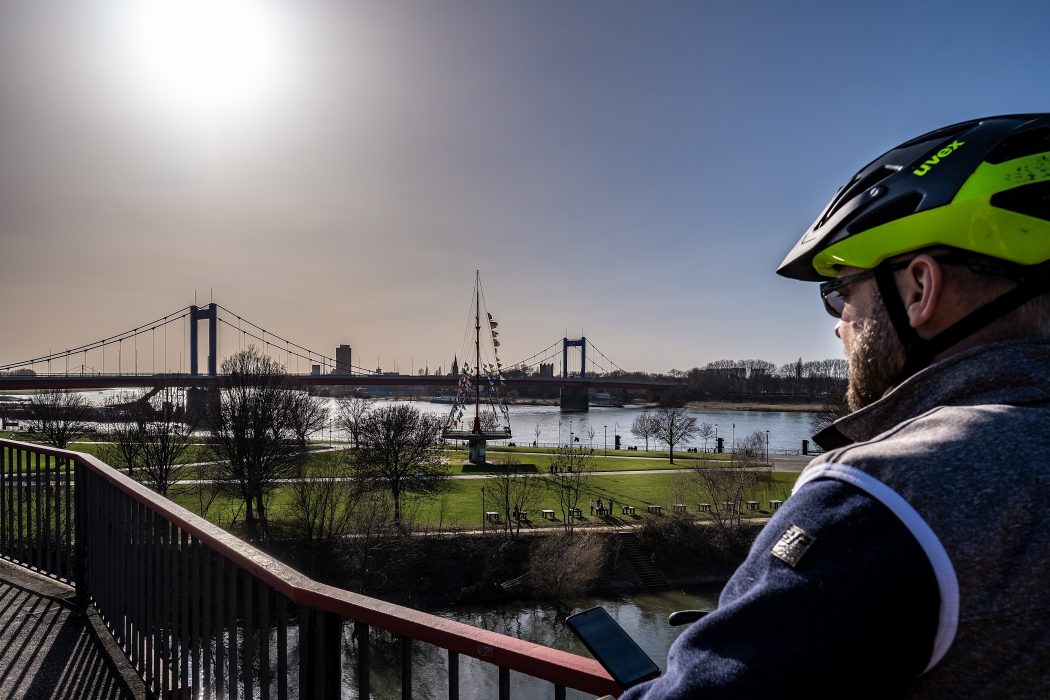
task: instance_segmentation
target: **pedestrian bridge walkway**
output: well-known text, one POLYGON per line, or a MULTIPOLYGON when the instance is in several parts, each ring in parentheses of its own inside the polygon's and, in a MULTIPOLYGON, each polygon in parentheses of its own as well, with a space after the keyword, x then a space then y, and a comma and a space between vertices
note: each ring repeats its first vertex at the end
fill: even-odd
POLYGON ((122 676, 109 652, 94 631, 92 615, 77 614, 71 603, 73 589, 53 580, 38 576, 10 563, 0 561, 0 697, 7 699, 120 699, 136 697, 122 676))

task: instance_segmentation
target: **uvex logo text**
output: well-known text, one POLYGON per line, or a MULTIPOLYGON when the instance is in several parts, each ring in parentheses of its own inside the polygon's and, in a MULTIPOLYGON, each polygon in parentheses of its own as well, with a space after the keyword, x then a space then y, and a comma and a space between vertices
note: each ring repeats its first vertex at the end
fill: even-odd
POLYGON ((919 168, 913 171, 914 175, 921 176, 926 174, 932 166, 936 165, 943 159, 951 154, 966 143, 954 140, 951 144, 940 150, 929 159, 924 162, 919 168))

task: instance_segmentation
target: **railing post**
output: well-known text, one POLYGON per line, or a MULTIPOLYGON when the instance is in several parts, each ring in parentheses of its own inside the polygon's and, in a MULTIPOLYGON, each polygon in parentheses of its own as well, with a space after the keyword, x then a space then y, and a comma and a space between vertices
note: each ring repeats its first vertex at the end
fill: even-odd
POLYGON ((336 699, 341 696, 342 619, 339 615, 310 608, 300 608, 299 625, 299 681, 301 698, 336 699))
POLYGON ((88 526, 86 513, 85 492, 86 469, 78 460, 74 460, 74 521, 73 525, 74 551, 73 581, 75 589, 75 604, 77 608, 83 609, 87 608, 88 598, 86 579, 85 543, 88 526))

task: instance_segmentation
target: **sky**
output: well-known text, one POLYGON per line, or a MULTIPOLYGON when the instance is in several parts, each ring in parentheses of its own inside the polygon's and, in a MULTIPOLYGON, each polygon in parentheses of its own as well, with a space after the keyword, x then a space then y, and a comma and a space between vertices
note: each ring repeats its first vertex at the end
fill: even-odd
MULTIPOLYGON (((638 0, 382 0, 58 0, 0 3, 0 365, 93 341, 211 299, 269 331, 332 356, 339 343, 353 346, 355 365, 407 372, 443 366, 462 351, 475 270, 480 270, 488 310, 498 319, 504 365, 526 358, 563 338, 584 335, 619 368, 648 371, 686 370, 715 360, 757 358, 779 363, 842 356, 815 285, 778 278, 774 269, 842 183, 878 154, 929 129, 983 115, 1050 110, 1050 4, 1040 2, 894 1, 880 3, 638 0)), ((165 359, 141 346, 140 370, 176 366, 181 339, 173 327, 165 359)), ((227 332, 220 340, 220 355, 244 343, 227 332)))

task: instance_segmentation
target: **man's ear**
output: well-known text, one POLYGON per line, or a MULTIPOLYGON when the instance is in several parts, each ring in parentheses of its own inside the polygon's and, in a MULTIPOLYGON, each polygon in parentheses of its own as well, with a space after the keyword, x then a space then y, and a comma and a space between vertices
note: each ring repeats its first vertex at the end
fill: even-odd
POLYGON ((910 325, 919 332, 920 337, 931 337, 941 330, 935 327, 938 321, 937 312, 943 290, 943 280, 942 269, 936 260, 929 254, 919 254, 913 258, 907 268, 899 274, 897 281, 902 300, 907 313, 910 325))

